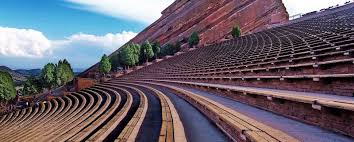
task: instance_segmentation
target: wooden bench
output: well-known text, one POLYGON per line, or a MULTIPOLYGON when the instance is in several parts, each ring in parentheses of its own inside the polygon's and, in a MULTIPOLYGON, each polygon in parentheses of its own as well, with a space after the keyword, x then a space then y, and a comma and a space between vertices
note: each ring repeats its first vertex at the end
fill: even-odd
POLYGON ((194 105, 200 110, 207 115, 210 119, 216 123, 218 127, 222 129, 230 138, 236 141, 275 141, 294 142, 298 140, 290 136, 283 132, 276 129, 270 127, 264 124, 235 111, 207 98, 179 88, 172 86, 164 84, 147 82, 142 82, 144 83, 156 85, 166 87, 176 91, 178 96, 180 96, 193 105, 194 105))

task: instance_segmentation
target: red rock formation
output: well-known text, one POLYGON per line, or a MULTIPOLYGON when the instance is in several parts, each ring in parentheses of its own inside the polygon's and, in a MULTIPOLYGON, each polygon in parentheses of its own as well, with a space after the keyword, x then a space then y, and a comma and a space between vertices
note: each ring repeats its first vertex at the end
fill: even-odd
POLYGON ((231 28, 235 25, 239 25, 245 33, 262 30, 272 24, 284 22, 288 21, 288 14, 281 0, 177 0, 162 12, 162 16, 159 19, 136 36, 136 37, 130 41, 136 43, 141 43, 147 40, 153 41, 158 40, 163 44, 188 38, 193 31, 197 31, 201 37, 201 44, 216 42, 230 35, 231 28))
POLYGON ((82 90, 86 88, 89 88, 95 85, 95 81, 93 79, 85 78, 76 78, 75 83, 76 91, 78 91, 82 90))
MULTIPOLYGON (((159 19, 149 26, 129 42, 141 43, 147 40, 152 41, 158 40, 162 45, 168 43, 173 43, 179 40, 183 42, 187 42, 187 39, 193 31, 197 31, 200 35, 201 40, 199 44, 205 44, 217 42, 229 36, 233 26, 238 25, 240 26, 244 34, 251 32, 255 32, 264 29, 273 24, 277 24, 287 22, 289 17, 285 7, 282 2, 282 0, 176 0, 176 1, 163 11, 162 10, 162 15, 159 19)), ((90 70, 95 69, 95 65, 82 74, 84 77, 90 70)))

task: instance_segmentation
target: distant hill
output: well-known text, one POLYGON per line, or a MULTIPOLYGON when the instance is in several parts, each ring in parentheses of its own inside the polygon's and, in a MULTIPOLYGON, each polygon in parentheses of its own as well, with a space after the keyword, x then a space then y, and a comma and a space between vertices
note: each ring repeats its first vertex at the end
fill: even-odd
POLYGON ((19 73, 25 76, 39 76, 41 73, 41 69, 28 69, 30 70, 22 69, 17 69, 19 70, 15 70, 15 72, 19 73))
POLYGON ((4 66, 0 66, 0 70, 9 72, 13 78, 16 85, 18 85, 27 80, 26 76, 20 73, 16 72, 16 71, 11 69, 8 67, 4 66))
POLYGON ((0 66, 0 70, 5 71, 13 71, 8 67, 4 66, 0 66))
POLYGON ((87 69, 79 68, 74 68, 73 71, 75 76, 86 70, 87 69))
MULTIPOLYGON (((41 69, 19 69, 13 70, 10 68, 6 66, 0 66, 0 70, 9 72, 12 76, 16 84, 17 85, 18 85, 27 80, 27 77, 33 76, 37 77, 40 76, 41 72, 41 69)), ((79 74, 80 73, 86 69, 76 68, 74 68, 73 70, 75 75, 79 74)))

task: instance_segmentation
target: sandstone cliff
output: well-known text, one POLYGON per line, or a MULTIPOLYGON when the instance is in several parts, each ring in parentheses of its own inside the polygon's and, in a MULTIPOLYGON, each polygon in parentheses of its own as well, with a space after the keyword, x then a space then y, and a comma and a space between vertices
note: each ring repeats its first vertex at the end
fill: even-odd
POLYGON ((162 12, 162 16, 156 21, 136 36, 136 37, 130 41, 136 43, 141 43, 147 40, 153 41, 154 40, 158 40, 163 44, 179 40, 184 42, 194 30, 201 34, 201 44, 210 43, 215 42, 226 37, 230 34, 231 28, 235 25, 239 25, 245 33, 262 30, 271 24, 275 24, 288 21, 288 14, 281 0, 177 0, 162 12))
MULTIPOLYGON (((188 38, 193 31, 197 31, 200 35, 201 40, 200 44, 203 45, 217 42, 229 36, 233 26, 238 25, 240 26, 244 34, 259 31, 268 27, 273 24, 280 24, 288 21, 289 16, 284 5, 281 0, 177 0, 164 10, 161 17, 156 21, 141 32, 134 38, 130 42, 142 44, 145 40, 153 41, 158 40, 162 45, 168 43, 173 43, 178 40, 186 44, 188 38)), ((95 69, 95 65, 81 75, 87 75, 90 70, 95 69)))

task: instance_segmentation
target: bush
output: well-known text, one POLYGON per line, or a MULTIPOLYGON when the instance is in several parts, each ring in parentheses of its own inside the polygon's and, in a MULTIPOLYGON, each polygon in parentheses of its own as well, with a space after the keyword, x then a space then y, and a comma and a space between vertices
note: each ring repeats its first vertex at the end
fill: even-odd
POLYGON ((161 50, 161 52, 162 56, 173 55, 174 55, 174 49, 173 51, 174 46, 171 44, 166 44, 161 50))
POLYGON ((174 46, 173 51, 175 53, 179 52, 181 49, 181 42, 179 41, 177 41, 174 46))
POLYGON ((236 26, 232 28, 232 32, 231 33, 233 37, 234 38, 242 36, 241 35, 241 30, 239 26, 236 26))
POLYGON ((192 48, 197 45, 198 45, 200 40, 199 36, 197 32, 193 32, 188 41, 190 48, 192 48))

